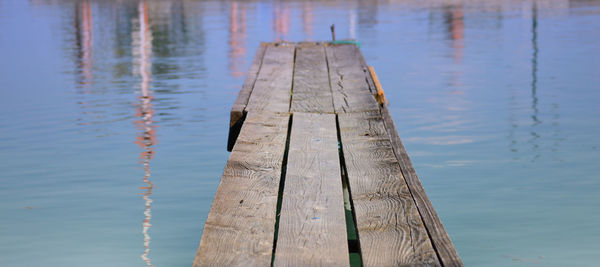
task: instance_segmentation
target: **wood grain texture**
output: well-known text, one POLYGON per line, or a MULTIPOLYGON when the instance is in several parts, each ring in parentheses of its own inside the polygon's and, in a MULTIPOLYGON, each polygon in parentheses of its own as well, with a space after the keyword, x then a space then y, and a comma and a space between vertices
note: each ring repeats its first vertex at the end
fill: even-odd
POLYGON ((386 129, 389 134, 392 146, 396 157, 399 161, 402 173, 405 178, 423 221, 440 260, 443 265, 447 267, 452 266, 464 266, 462 261, 455 248, 438 215, 428 197, 420 181, 407 153, 405 148, 402 143, 386 105, 381 107, 381 112, 385 125, 386 129))
POLYGON ((279 227, 279 232, 274 261, 274 266, 349 266, 349 255, 348 250, 341 174, 338 150, 335 114, 294 113, 293 122, 290 139, 287 169, 279 227))
POLYGON ((403 176, 391 145, 388 134, 379 111, 338 114, 341 140, 351 195, 355 211, 357 227, 364 266, 394 266, 417 265, 440 266, 439 261, 403 176))
POLYGON ((373 67, 372 66, 368 66, 368 70, 371 78, 375 86, 375 91, 373 94, 378 104, 383 105, 387 103, 385 96, 385 94, 382 88, 377 75, 373 67))
MULTIPOLYGON (((418 177, 405 148, 400 138, 390 113, 387 107, 387 102, 380 106, 380 112, 390 139, 395 156, 399 162, 402 173, 414 199, 429 236, 440 261, 443 266, 464 266, 460 257, 441 221, 427 195, 418 177)), ((367 81, 373 93, 380 89, 380 84, 376 85, 372 76, 368 74, 367 81)), ((361 57, 361 63, 364 69, 368 68, 364 58, 361 57)))
POLYGON ((273 250, 278 192, 286 143, 290 111, 294 113, 285 183, 274 264, 278 266, 317 265, 349 265, 342 185, 335 120, 337 115, 346 171, 356 219, 363 264, 369 266, 464 266, 425 192, 402 144, 386 105, 378 105, 373 95, 378 91, 362 55, 356 46, 351 44, 333 45, 272 43, 261 45, 249 74, 231 113, 231 125, 240 125, 241 131, 226 166, 208 217, 193 266, 267 266, 271 264, 273 250), (258 57, 263 58, 257 70, 255 66, 258 57))
POLYGON ((230 113, 230 128, 237 123, 243 116, 244 111, 246 107, 260 69, 262 64, 264 54, 269 43, 263 43, 259 47, 256 52, 255 56, 247 73, 247 75, 243 85, 233 106, 230 113))
POLYGON ((289 112, 294 62, 294 52, 295 48, 293 44, 281 43, 283 44, 271 44, 267 46, 261 67, 256 81, 248 102, 246 109, 247 113, 254 112, 261 112, 265 111, 274 112, 289 112))
POLYGON ((308 112, 333 113, 332 93, 330 88, 328 71, 324 45, 313 43, 301 43, 296 46, 295 66, 294 64, 293 93, 291 107, 291 112, 308 112))
POLYGON ((227 150, 232 151, 240 131, 245 114, 245 110, 259 71, 262 64, 262 60, 268 44, 263 42, 258 48, 243 85, 233 106, 230 113, 230 125, 228 137, 227 150))
POLYGON ((366 70, 361 63, 363 62, 362 55, 355 44, 342 44, 338 45, 327 45, 326 52, 329 69, 330 83, 334 101, 334 108, 336 113, 358 112, 367 111, 374 111, 378 110, 378 106, 366 81, 367 75, 366 70))
POLYGON ((227 163, 204 228, 203 234, 192 266, 268 266, 271 262, 278 192, 288 128, 289 114, 269 113, 249 113, 242 128, 240 135, 227 163))

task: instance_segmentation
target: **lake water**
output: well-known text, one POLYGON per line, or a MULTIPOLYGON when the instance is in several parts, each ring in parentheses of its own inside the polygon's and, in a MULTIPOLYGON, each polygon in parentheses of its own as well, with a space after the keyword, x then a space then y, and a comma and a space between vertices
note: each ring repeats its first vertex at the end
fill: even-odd
POLYGON ((229 111, 260 41, 330 40, 329 25, 335 22, 337 38, 357 38, 368 63, 374 66, 385 90, 396 125, 425 188, 466 266, 597 266, 600 253, 600 57, 600 1, 392 1, 316 2, 276 1, 234 2, 218 1, 108 1, 0 0, 0 266, 189 266, 193 259, 208 211, 228 155, 226 148, 229 111))

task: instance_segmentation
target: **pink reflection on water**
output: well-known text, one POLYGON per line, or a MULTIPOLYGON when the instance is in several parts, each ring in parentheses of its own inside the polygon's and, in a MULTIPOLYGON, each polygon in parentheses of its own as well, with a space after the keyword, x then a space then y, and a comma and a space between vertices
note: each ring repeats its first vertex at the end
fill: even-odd
POLYGON ((74 21, 76 46, 77 50, 77 58, 78 64, 77 64, 79 75, 77 82, 80 85, 90 85, 93 77, 92 72, 93 61, 92 59, 93 37, 93 20, 91 4, 89 0, 84 0, 80 2, 76 2, 75 7, 75 17, 74 21))
POLYGON ((461 62, 463 57, 464 40, 464 17, 462 4, 458 6, 448 7, 448 10, 446 10, 447 21, 448 25, 448 30, 452 43, 453 53, 453 57, 455 62, 461 62))
POLYGON ((231 3, 230 12, 229 47, 230 47, 229 56, 229 66, 230 72, 233 77, 241 77, 245 75, 245 64, 244 57, 246 53, 246 7, 245 3, 235 1, 231 3))
POLYGON ((303 3, 302 14, 302 21, 304 33, 306 37, 306 41, 310 41, 311 39, 312 33, 313 13, 313 3, 311 2, 305 2, 303 3))
POLYGON ((273 12, 274 12, 273 17, 273 24, 275 35, 275 41, 281 41, 286 39, 288 34, 290 26, 290 8, 288 2, 281 2, 277 1, 274 3, 273 12))
POLYGON ((144 177, 142 181, 147 185, 140 187, 141 190, 145 190, 142 195, 145 202, 144 219, 142 223, 142 231, 144 238, 144 251, 141 257, 148 266, 153 266, 149 257, 150 245, 150 239, 149 231, 151 227, 151 207, 152 199, 150 198, 154 185, 150 179, 151 172, 149 163, 154 154, 154 150, 153 145, 157 144, 156 131, 153 125, 153 120, 154 110, 151 102, 153 98, 149 90, 151 61, 150 60, 152 48, 152 33, 149 26, 148 15, 148 4, 146 0, 141 0, 138 5, 139 21, 139 32, 137 38, 137 45, 134 44, 134 53, 139 61, 139 74, 141 78, 140 86, 141 90, 141 95, 137 97, 140 101, 137 106, 135 116, 141 119, 134 121, 138 129, 142 131, 136 138, 135 143, 139 145, 143 150, 140 155, 140 160, 144 170, 144 177))

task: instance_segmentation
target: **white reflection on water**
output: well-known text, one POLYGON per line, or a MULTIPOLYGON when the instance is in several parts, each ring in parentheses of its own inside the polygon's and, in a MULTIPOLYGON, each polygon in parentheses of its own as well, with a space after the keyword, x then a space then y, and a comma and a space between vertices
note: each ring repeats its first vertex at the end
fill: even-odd
POLYGON ((136 116, 142 119, 134 121, 137 127, 143 131, 136 139, 136 143, 144 149, 141 153, 140 158, 142 162, 145 174, 142 181, 148 185, 139 188, 145 190, 142 194, 145 201, 144 219, 142 225, 142 231, 144 238, 144 251, 141 257, 149 267, 153 265, 149 257, 150 247, 150 236, 149 231, 151 227, 151 207, 152 199, 150 198, 154 185, 150 179, 151 172, 149 164, 154 154, 154 150, 152 146, 157 143, 155 127, 152 125, 154 111, 151 103, 152 99, 149 89, 150 77, 152 42, 152 34, 149 23, 148 16, 148 4, 146 0, 140 0, 138 7, 138 18, 139 22, 138 43, 132 47, 136 50, 132 51, 139 61, 139 74, 141 78, 140 86, 141 90, 140 102, 137 111, 136 116))

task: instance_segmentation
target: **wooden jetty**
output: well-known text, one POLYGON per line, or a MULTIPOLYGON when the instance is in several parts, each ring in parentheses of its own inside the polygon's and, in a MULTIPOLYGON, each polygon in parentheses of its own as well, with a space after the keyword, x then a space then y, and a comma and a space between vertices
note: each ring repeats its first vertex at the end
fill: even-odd
POLYGON ((229 148, 231 152, 204 228, 193 266, 346 266, 353 265, 376 266, 463 266, 462 262, 423 188, 395 128, 376 75, 371 67, 367 66, 357 46, 353 44, 304 43, 263 43, 259 48, 231 113, 229 148))

